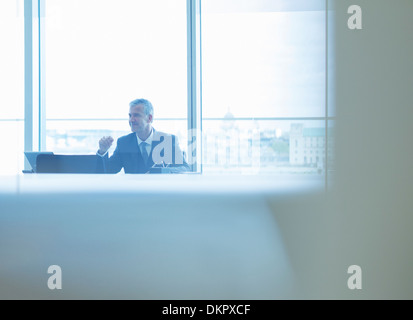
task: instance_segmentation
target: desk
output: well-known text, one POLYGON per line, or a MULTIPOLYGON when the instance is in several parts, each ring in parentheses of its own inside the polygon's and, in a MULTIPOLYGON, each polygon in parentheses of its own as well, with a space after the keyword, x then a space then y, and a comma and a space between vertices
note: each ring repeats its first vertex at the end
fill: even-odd
POLYGON ((268 202, 269 198, 284 197, 293 191, 309 192, 318 186, 310 181, 305 184, 282 184, 267 177, 234 177, 225 179, 188 175, 119 175, 115 176, 87 175, 25 175, 15 178, 19 193, 0 192, 1 213, 0 218, 0 254, 2 261, 0 268, 0 298, 24 298, 53 299, 66 298, 89 299, 269 299, 296 297, 294 273, 278 226, 268 202), (63 275, 63 291, 52 291, 47 288, 47 268, 51 265, 60 265, 63 275))

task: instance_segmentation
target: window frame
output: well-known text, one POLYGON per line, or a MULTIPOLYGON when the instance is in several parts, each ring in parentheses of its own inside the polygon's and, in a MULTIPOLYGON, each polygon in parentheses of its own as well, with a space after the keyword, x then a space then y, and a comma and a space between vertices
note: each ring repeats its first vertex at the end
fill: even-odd
MULTIPOLYGON (((45 68, 45 8, 46 0, 24 0, 24 38, 25 58, 24 62, 25 78, 25 86, 24 95, 25 99, 24 140, 24 151, 45 151, 46 141, 45 68)), ((195 160, 190 163, 193 172, 202 173, 202 122, 210 120, 202 118, 202 48, 201 29, 202 23, 201 0, 186 0, 187 14, 187 103, 188 154, 195 160)), ((329 149, 329 122, 335 120, 335 116, 329 116, 329 98, 329 76, 331 64, 329 60, 329 43, 332 39, 329 32, 331 21, 329 10, 329 0, 325 0, 325 23, 326 27, 325 48, 326 52, 325 67, 325 113, 324 117, 308 118, 293 118, 297 120, 308 120, 315 119, 325 121, 325 185, 327 189, 329 179, 328 175, 330 170, 328 161, 329 149)), ((292 120, 282 118, 266 119, 264 120, 292 120)), ((25 169, 29 169, 29 164, 25 160, 25 169)))
MULTIPOLYGON (((24 147, 25 151, 46 151, 46 133, 45 74, 45 10, 46 0, 24 0, 24 19, 25 77, 25 94, 24 147)), ((201 146, 201 139, 196 138, 201 135, 201 74, 201 44, 200 37, 201 15, 200 11, 201 5, 201 0, 186 0, 187 14, 187 102, 187 124, 188 132, 193 134, 188 136, 188 151, 192 147, 193 156, 196 160, 191 166, 192 171, 200 172, 201 146)), ((25 161, 25 170, 30 168, 29 162, 25 161)))

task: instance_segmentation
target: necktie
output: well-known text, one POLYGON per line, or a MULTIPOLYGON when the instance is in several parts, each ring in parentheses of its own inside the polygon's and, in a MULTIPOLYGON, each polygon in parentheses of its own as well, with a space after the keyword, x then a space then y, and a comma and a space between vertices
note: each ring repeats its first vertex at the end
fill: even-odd
POLYGON ((143 142, 139 145, 141 146, 141 151, 145 166, 146 164, 147 166, 148 159, 149 155, 148 157, 147 147, 145 146, 149 145, 145 142, 143 142))

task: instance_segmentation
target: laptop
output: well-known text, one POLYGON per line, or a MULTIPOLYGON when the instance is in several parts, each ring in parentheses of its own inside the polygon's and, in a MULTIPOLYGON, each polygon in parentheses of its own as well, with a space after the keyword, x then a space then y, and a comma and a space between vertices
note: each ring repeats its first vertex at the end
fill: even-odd
POLYGON ((103 173, 103 169, 102 162, 100 157, 96 155, 67 155, 45 154, 39 154, 37 158, 36 173, 67 173, 84 174, 88 174, 103 173))
POLYGON ((34 151, 30 152, 24 152, 25 156, 27 159, 29 163, 32 168, 32 172, 37 172, 37 156, 41 154, 52 155, 55 153, 51 152, 37 152, 34 151))

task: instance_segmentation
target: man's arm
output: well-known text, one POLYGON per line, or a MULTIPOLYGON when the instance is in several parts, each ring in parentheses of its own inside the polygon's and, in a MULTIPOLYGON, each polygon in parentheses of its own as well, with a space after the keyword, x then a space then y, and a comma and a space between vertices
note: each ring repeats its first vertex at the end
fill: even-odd
POLYGON ((182 151, 180 147, 178 142, 178 138, 174 135, 156 131, 153 140, 155 145, 152 151, 152 160, 154 164, 153 169, 149 171, 155 173, 155 169, 164 168, 162 171, 170 173, 181 173, 190 171, 190 168, 185 159, 182 151))
POLYGON ((173 136, 173 149, 174 161, 172 165, 170 166, 173 173, 181 173, 188 172, 190 171, 190 167, 186 161, 185 156, 179 145, 178 138, 175 136, 173 136))
POLYGON ((99 141, 99 146, 98 155, 103 156, 105 156, 106 155, 114 140, 111 136, 108 137, 104 136, 106 137, 102 137, 99 141))
POLYGON ((108 152, 108 151, 114 141, 112 137, 103 137, 99 142, 99 149, 97 153, 99 155, 101 160, 101 164, 103 168, 103 173, 119 173, 122 168, 122 164, 117 146, 112 156, 109 159, 108 152))

